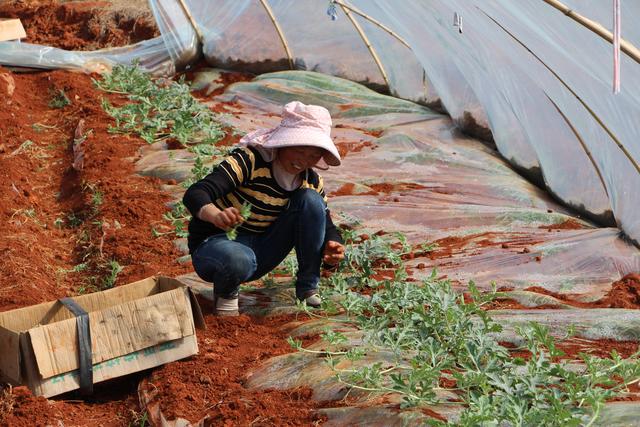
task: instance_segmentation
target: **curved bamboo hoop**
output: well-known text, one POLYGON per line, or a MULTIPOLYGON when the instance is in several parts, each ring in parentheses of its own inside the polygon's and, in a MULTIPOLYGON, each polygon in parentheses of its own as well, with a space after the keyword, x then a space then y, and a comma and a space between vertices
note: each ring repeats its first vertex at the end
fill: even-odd
POLYGON ((362 39, 373 58, 387 86, 391 88, 386 72, 378 56, 366 35, 359 24, 351 14, 350 10, 342 3, 335 2, 341 6, 341 8, 356 30, 362 39))
POLYGON ((191 13, 184 0, 179 0, 178 2, 180 5, 195 31, 199 42, 202 44, 204 43, 204 38, 201 30, 199 26, 193 17, 191 13))
MULTIPOLYGON (((583 16, 575 12, 567 6, 557 0, 541 0, 565 14, 567 16, 611 43, 613 43, 613 34, 599 23, 583 16)), ((640 63, 640 50, 631 43, 621 38, 620 47, 622 51, 638 63, 640 63)))
MULTIPOLYGON (((410 50, 413 51, 410 45, 404 39, 391 29, 374 18, 368 15, 356 8, 340 0, 334 0, 335 3, 341 6, 344 11, 345 8, 358 15, 380 28, 389 34, 410 50)), ((428 91, 428 86, 426 82, 426 72, 423 67, 423 93, 426 95, 428 91)))
POLYGON ((272 22, 284 48, 288 59, 290 68, 294 69, 293 55, 292 54, 287 41, 281 28, 274 15, 272 10, 266 1, 267 0, 260 0, 261 3, 272 22))
POLYGON ((405 40, 392 30, 377 20, 370 16, 362 12, 356 8, 343 2, 340 0, 335 0, 335 3, 339 5, 344 8, 346 8, 384 30, 399 41, 404 45, 411 50, 410 46, 405 40))

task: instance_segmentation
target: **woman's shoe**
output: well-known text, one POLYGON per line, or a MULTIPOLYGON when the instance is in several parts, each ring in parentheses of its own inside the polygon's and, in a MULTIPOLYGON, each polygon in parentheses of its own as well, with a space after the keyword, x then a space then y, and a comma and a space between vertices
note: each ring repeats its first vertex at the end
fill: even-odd
POLYGON ((239 316, 239 307, 238 302, 239 300, 237 296, 229 298, 225 298, 218 296, 214 297, 215 310, 215 314, 219 316, 239 316))
POLYGON ((316 291, 312 291, 308 293, 302 298, 299 298, 300 300, 305 302, 307 306, 317 308, 321 306, 322 301, 319 295, 316 291))

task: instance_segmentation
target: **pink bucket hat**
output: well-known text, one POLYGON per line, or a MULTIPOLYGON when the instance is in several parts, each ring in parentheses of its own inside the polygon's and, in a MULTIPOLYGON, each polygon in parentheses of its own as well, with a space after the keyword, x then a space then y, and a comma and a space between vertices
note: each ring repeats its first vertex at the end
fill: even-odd
POLYGON ((339 166, 342 162, 338 151, 330 136, 332 121, 329 111, 325 107, 314 105, 306 105, 298 101, 286 103, 283 108, 281 123, 275 128, 257 130, 246 135, 239 141, 241 145, 255 146, 266 149, 272 149, 296 146, 312 146, 321 148, 325 150, 322 160, 329 166, 339 166))

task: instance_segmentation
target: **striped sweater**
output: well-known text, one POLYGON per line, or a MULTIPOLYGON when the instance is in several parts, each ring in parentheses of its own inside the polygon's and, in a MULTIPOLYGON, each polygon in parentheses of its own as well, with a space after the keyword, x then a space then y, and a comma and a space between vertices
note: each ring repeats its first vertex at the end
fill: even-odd
MULTIPOLYGON (((244 201, 251 204, 251 216, 239 226, 238 230, 253 233, 263 233, 288 206, 290 196, 292 192, 284 189, 277 183, 272 174, 271 162, 266 162, 257 151, 249 146, 236 149, 204 178, 190 186, 184 195, 183 202, 192 215, 189 227, 188 246, 192 253, 207 237, 224 232, 212 224, 201 220, 196 215, 205 204, 213 203, 218 209, 223 210, 229 207, 236 207, 239 211, 244 201)), ((300 188, 309 188, 317 191, 327 201, 324 191, 322 177, 312 169, 307 169, 300 188)), ((327 207, 325 240, 343 242, 332 221, 327 207)))

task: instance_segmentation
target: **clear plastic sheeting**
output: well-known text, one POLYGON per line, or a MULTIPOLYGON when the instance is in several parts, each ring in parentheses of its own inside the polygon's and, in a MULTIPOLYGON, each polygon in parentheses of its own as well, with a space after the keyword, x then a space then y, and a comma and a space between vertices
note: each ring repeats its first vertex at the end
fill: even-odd
MULTIPOLYGON (((16 43, 0 43, 0 63, 7 65, 74 68, 95 71, 117 63, 132 63, 137 58, 146 69, 166 74, 192 63, 202 54, 211 64, 261 71, 295 68, 325 73, 361 82, 376 88, 387 88, 396 96, 433 105, 440 103, 460 128, 473 135, 493 140, 504 158, 530 178, 544 184, 555 197, 602 225, 617 225, 637 244, 640 240, 640 191, 640 121, 640 64, 623 52, 621 56, 622 91, 613 95, 613 45, 542 0, 475 0, 406 0, 401 3, 389 0, 341 0, 335 4, 336 21, 327 16, 327 0, 184 0, 193 22, 178 0, 150 0, 162 37, 124 48, 88 53, 67 51, 16 43), (463 27, 454 26, 454 14, 462 18, 463 27)), ((610 29, 614 10, 610 2, 566 0, 567 6, 610 29)), ((622 9, 622 37, 637 47, 640 43, 640 28, 635 24, 640 16, 640 2, 624 2, 622 9)))
POLYGON ((69 51, 62 49, 26 43, 12 42, 0 42, 0 65, 44 69, 57 69, 61 68, 86 72, 94 72, 101 73, 110 71, 114 64, 125 64, 130 65, 136 62, 146 70, 157 75, 173 75, 176 71, 176 62, 169 54, 161 37, 140 42, 130 46, 94 51, 69 51))
MULTIPOLYGON (((212 8, 209 2, 190 0, 187 4, 203 34, 203 50, 205 57, 212 65, 228 68, 240 68, 246 71, 266 72, 293 68, 321 72, 380 87, 385 86, 386 82, 365 43, 341 8, 337 7, 338 20, 332 22, 325 12, 327 3, 316 0, 284 1, 265 1, 266 7, 258 0, 225 0, 216 2, 216 7, 212 8), (279 35, 276 24, 281 31, 279 35)), ((352 19, 361 27, 373 49, 379 56, 388 79, 391 93, 403 98, 433 104, 438 102, 438 97, 422 67, 410 50, 395 37, 355 13, 351 13, 352 19)), ((170 20, 171 16, 163 16, 158 19, 170 20)))
MULTIPOLYGON (((497 147, 510 162, 535 174, 541 171, 550 190, 567 203, 600 218, 610 218, 608 200, 596 173, 568 125, 533 79, 524 74, 517 68, 518 54, 522 48, 518 45, 514 51, 501 52, 500 49, 513 48, 512 43, 497 27, 488 29, 475 23, 479 13, 476 7, 442 2, 430 2, 428 8, 419 2, 407 2, 406 7, 411 8, 412 13, 406 14, 405 22, 409 28, 421 26, 427 21, 435 31, 426 33, 426 38, 414 36, 417 32, 409 30, 407 36, 420 47, 417 51, 425 53, 421 61, 440 62, 454 62, 464 75, 464 79, 479 97, 482 105, 487 112, 497 147), (448 22, 443 22, 441 16, 453 16, 455 10, 464 17, 465 26, 462 35, 448 22), (549 162, 571 159, 575 167, 565 164, 560 167, 545 167, 548 163, 540 163, 541 154, 546 155, 549 162), (434 44, 446 45, 454 55, 438 55, 428 54, 434 44), (553 141, 551 151, 544 141, 553 141), (561 149, 563 156, 557 156, 561 149)), ((449 80, 448 84, 438 90, 448 111, 465 111, 466 101, 458 96, 447 96, 444 91, 459 85, 445 74, 444 78, 449 80), (450 100, 457 105, 452 108, 446 101, 450 100)), ((399 14, 384 2, 388 14, 399 14)))
MULTIPOLYGON (((351 13, 386 71, 392 93, 411 99, 408 94, 420 88, 420 67, 426 71, 430 90, 436 92, 444 107, 459 126, 480 136, 486 126, 490 127, 500 153, 515 166, 543 182, 557 198, 602 224, 617 224, 635 241, 640 237, 640 216, 636 209, 640 194, 631 190, 640 184, 638 169, 638 123, 631 119, 638 113, 640 69, 635 61, 622 54, 622 94, 612 95, 612 45, 542 1, 429 1, 407 0, 399 7, 397 2, 352 0, 344 3, 367 16, 351 13), (408 43, 413 58, 407 62, 408 49, 378 23, 408 43), (453 25, 454 12, 463 18, 463 32, 453 25), (400 90, 400 81, 409 88, 400 90)), ((214 10, 205 19, 198 9, 203 5, 193 0, 189 3, 212 36, 205 41, 205 56, 214 63, 224 64, 277 62, 286 66, 288 59, 281 37, 286 41, 296 66, 376 84, 385 82, 354 25, 337 5, 337 21, 331 21, 324 13, 326 2, 308 0, 297 2, 265 1, 274 16, 273 23, 261 1, 219 2, 226 15, 233 8, 233 19, 219 20, 214 10), (278 24, 282 34, 278 34, 274 22, 278 24)), ((608 26, 612 12, 607 2, 575 3, 581 13, 608 26)), ((623 36, 632 42, 638 40, 638 30, 631 28, 633 17, 640 17, 640 4, 625 4, 623 10, 623 36)))
POLYGON ((150 4, 160 30, 161 36, 127 46, 93 51, 70 51, 52 47, 14 41, 8 42, 0 42, 0 65, 16 66, 43 69, 70 69, 79 71, 100 73, 110 71, 114 64, 135 64, 156 75, 171 76, 199 58, 201 54, 201 50, 196 33, 178 2, 174 0, 153 0, 150 4))
MULTIPOLYGON (((186 13, 179 1, 173 0, 153 0, 148 3, 156 19, 166 51, 169 54, 175 65, 175 69, 180 70, 199 58, 201 54, 201 46, 195 29, 188 18, 186 13)), ((146 56, 139 52, 141 58, 146 56)))

